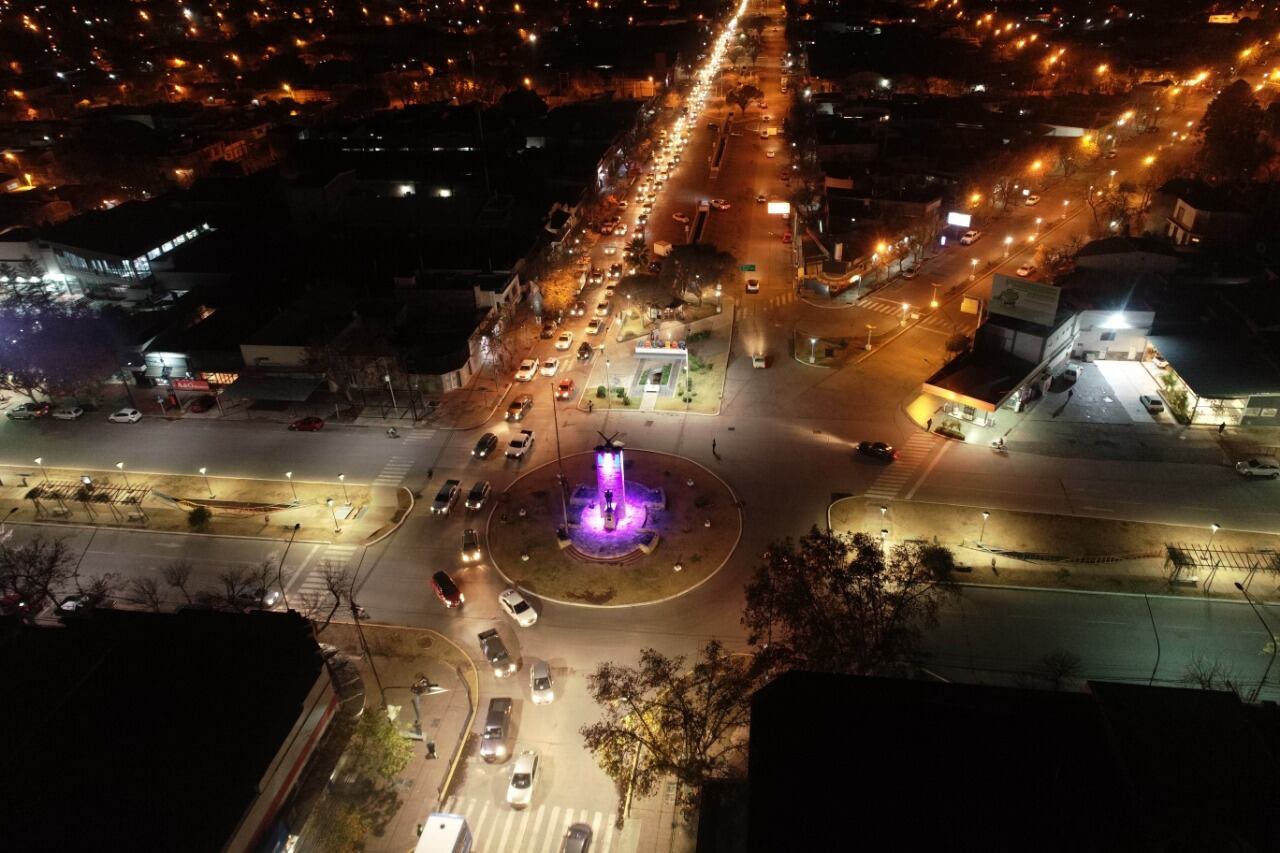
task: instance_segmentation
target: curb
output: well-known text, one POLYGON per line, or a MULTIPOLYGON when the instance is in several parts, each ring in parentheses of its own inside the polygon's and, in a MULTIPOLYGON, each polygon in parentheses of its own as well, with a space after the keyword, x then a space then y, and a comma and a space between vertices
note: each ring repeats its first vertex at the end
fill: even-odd
MULTIPOLYGON (((229 480, 274 483, 287 483, 332 486, 339 483, 336 479, 332 481, 319 481, 296 479, 291 480, 248 476, 213 474, 209 479, 225 479, 229 480)), ((138 469, 128 469, 123 473, 141 476, 172 477, 193 477, 202 476, 197 473, 188 474, 177 472, 163 472, 138 469)), ((87 472, 99 472, 108 476, 124 476, 118 471, 112 473, 113 469, 77 468, 76 470, 87 472)), ((0 461, 0 467, 19 469, 26 466, 16 465, 10 462, 0 461)), ((351 484, 371 488, 377 488, 371 482, 359 483, 353 481, 351 484)), ((57 470, 74 470, 65 466, 45 466, 57 470)))
POLYGON ((480 695, 481 683, 475 663, 471 656, 456 643, 443 634, 430 629, 420 629, 428 632, 433 636, 443 640, 455 649, 467 662, 470 667, 476 683, 476 695, 471 697, 470 712, 464 736, 459 739, 459 744, 451 761, 449 769, 438 791, 437 809, 441 809, 448 798, 448 791, 466 748, 477 713, 480 702, 480 695))
MULTIPOLYGON (((1136 598, 1154 598, 1174 601, 1187 602, 1211 600, 1215 602, 1239 605, 1249 605, 1248 601, 1238 600, 1234 597, 1205 596, 1198 591, 1195 595, 1180 596, 1161 593, 1139 593, 1114 591, 1070 589, 1058 587, 1035 587, 1022 585, 988 584, 966 581, 958 581, 954 584, 958 587, 987 590, 1005 590, 1019 592, 1030 592, 1098 596, 1136 598)), ((1280 609, 1280 603, 1253 599, 1256 604, 1280 609)))
MULTIPOLYGON (((111 524, 90 525, 78 522, 54 523, 35 521, 7 521, 7 525, 19 525, 66 529, 78 529, 91 531, 104 530, 112 530, 155 535, 167 535, 201 537, 216 539, 230 539, 252 541, 267 541, 272 542, 281 541, 282 537, 236 534, 207 533, 194 531, 165 531, 111 524)), ((294 539, 295 544, 304 544, 325 545, 334 544, 335 540, 294 539)))
POLYGON ((407 520, 416 506, 416 501, 412 491, 404 486, 398 486, 397 489, 403 491, 408 495, 409 501, 409 505, 400 518, 391 528, 381 535, 362 543, 363 547, 368 548, 380 543, 399 530, 407 520))
MULTIPOLYGON (((744 515, 739 497, 728 483, 704 465, 688 457, 662 451, 636 449, 640 452, 676 458, 699 467, 722 484, 733 498, 738 509, 739 529, 732 546, 721 563, 703 579, 679 592, 662 598, 648 601, 609 605, 597 605, 554 598, 522 587, 510 578, 492 557, 492 549, 489 550, 490 562, 495 570, 508 584, 538 600, 568 606, 588 609, 611 610, 658 605, 677 599, 697 589, 718 575, 735 553, 741 541, 745 525, 744 515)), ((521 474, 507 487, 507 491, 521 479, 555 462, 549 462, 521 474)), ((485 538, 487 544, 493 516, 497 508, 496 501, 485 523, 485 538)), ((588 454, 592 451, 580 451, 588 454)))
POLYGON ((469 425, 442 426, 434 428, 441 430, 462 432, 477 429, 485 425, 488 421, 492 419, 498 408, 509 393, 514 385, 514 381, 509 381, 506 386, 489 412, 487 416, 477 422, 469 425))

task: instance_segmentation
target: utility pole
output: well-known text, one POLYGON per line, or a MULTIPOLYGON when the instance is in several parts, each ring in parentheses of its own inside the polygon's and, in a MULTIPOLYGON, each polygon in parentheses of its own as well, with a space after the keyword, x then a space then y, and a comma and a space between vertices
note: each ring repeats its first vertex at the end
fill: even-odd
POLYGON ((566 533, 568 529, 567 500, 566 495, 567 483, 563 469, 560 438, 558 427, 558 412, 556 405, 555 386, 550 386, 553 420, 556 448, 558 475, 558 490, 561 497, 563 520, 566 533))

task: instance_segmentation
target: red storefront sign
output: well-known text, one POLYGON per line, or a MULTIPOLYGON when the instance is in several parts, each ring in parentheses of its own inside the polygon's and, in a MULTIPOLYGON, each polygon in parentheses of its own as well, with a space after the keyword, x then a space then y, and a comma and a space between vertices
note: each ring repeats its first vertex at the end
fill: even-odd
POLYGON ((170 381, 174 390, 197 391, 208 391, 210 388, 209 382, 202 379, 174 379, 170 381))

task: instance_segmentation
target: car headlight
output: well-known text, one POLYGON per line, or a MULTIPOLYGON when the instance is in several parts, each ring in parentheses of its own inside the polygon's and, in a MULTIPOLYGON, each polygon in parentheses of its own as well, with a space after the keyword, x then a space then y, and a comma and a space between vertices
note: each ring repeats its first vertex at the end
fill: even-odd
POLYGON ((499 757, 505 756, 507 752, 505 746, 500 744, 494 751, 494 754, 499 757))

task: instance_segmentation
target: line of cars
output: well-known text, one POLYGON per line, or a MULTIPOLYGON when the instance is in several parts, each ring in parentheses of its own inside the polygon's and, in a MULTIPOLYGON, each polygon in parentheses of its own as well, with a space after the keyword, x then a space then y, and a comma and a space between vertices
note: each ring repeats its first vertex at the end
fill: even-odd
MULTIPOLYGON (((10 420, 35 420, 48 417, 54 420, 69 421, 79 420, 84 414, 97 410, 90 404, 81 404, 67 405, 54 409, 49 402, 26 402, 10 408, 6 412, 6 418, 10 420)), ((142 419, 141 412, 133 408, 124 408, 112 412, 106 420, 115 423, 135 423, 142 419)))

